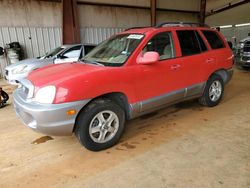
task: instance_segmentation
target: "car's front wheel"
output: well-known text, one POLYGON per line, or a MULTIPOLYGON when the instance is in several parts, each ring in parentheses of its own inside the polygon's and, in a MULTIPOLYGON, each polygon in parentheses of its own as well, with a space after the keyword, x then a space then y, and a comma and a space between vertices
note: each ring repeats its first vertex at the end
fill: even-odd
POLYGON ((76 128, 75 133, 79 140, 81 144, 90 150, 95 151, 99 151, 110 147, 116 144, 119 140, 122 134, 124 129, 125 119, 125 114, 123 109, 118 105, 112 101, 108 99, 97 99, 89 104, 86 108, 81 111, 78 118, 76 122, 76 128))
POLYGON ((202 96, 199 100, 200 104, 211 107, 216 106, 221 100, 224 93, 224 83, 222 79, 219 75, 213 75, 207 82, 204 92, 202 96))

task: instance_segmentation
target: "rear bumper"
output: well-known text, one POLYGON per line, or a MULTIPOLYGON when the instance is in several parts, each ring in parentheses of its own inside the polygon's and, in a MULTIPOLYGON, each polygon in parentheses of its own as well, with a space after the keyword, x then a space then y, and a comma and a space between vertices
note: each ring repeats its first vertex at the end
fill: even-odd
POLYGON ((227 79, 225 83, 227 83, 232 79, 234 71, 233 68, 229 68, 231 69, 227 69, 227 79))
POLYGON ((17 89, 13 95, 14 102, 14 106, 17 116, 21 119, 24 124, 35 131, 48 135, 61 136, 72 135, 73 128, 75 123, 76 117, 79 112, 90 100, 85 100, 74 102, 65 103, 59 104, 40 104, 33 102, 24 100, 19 94, 19 89, 17 89), (67 115, 67 110, 76 110, 77 113, 73 115, 67 115))

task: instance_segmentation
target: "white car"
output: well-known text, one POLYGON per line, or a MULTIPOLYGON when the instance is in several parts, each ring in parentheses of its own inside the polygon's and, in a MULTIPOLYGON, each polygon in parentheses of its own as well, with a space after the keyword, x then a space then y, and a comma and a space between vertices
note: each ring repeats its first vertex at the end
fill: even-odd
POLYGON ((5 68, 5 79, 11 84, 16 85, 18 84, 20 79, 27 77, 29 73, 38 68, 43 67, 50 64, 69 63, 77 61, 93 49, 96 45, 92 44, 76 44, 72 45, 64 45, 54 49, 50 52, 41 57, 29 59, 26 59, 10 65, 5 68))

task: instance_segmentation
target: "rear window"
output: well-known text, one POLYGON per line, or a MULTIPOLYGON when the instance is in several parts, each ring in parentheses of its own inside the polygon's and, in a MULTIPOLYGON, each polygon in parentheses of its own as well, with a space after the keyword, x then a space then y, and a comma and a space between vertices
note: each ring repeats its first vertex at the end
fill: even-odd
POLYGON ((195 31, 191 30, 181 30, 177 31, 177 34, 179 41, 182 53, 182 56, 185 56, 197 54, 201 52, 200 46, 198 41, 197 38, 195 31))
POLYGON ((206 38, 212 49, 218 49, 223 48, 225 47, 224 43, 221 38, 220 38, 216 32, 212 31, 204 31, 206 30, 202 31, 202 32, 206 38))

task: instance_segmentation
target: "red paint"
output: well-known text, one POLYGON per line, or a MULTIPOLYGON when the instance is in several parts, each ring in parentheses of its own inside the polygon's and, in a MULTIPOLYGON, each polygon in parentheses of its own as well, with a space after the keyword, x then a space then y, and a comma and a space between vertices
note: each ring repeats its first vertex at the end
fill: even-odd
MULTIPOLYGON (((93 65, 89 65, 78 63, 52 65, 37 70, 31 73, 27 78, 36 86, 36 91, 41 87, 48 85, 55 85, 57 89, 56 97, 53 103, 60 103, 76 101, 86 99, 91 99, 107 93, 118 92, 124 93, 127 96, 129 103, 133 103, 151 98, 165 93, 183 88, 193 84, 202 82, 207 80, 211 74, 217 70, 231 68, 233 63, 233 54, 223 36, 219 34, 224 41, 226 47, 218 50, 212 50, 202 33, 200 33, 206 44, 210 48, 206 52, 194 55, 182 57, 179 42, 176 34, 176 30, 202 30, 205 28, 179 27, 164 27, 160 28, 133 29, 122 33, 143 33, 145 36, 141 43, 123 66, 119 67, 105 67, 93 65), (143 48, 150 39, 156 34, 164 31, 172 31, 173 38, 175 49, 176 58, 161 61, 146 65, 138 63, 138 58, 143 48)), ((151 54, 149 58, 155 58, 151 54)))

